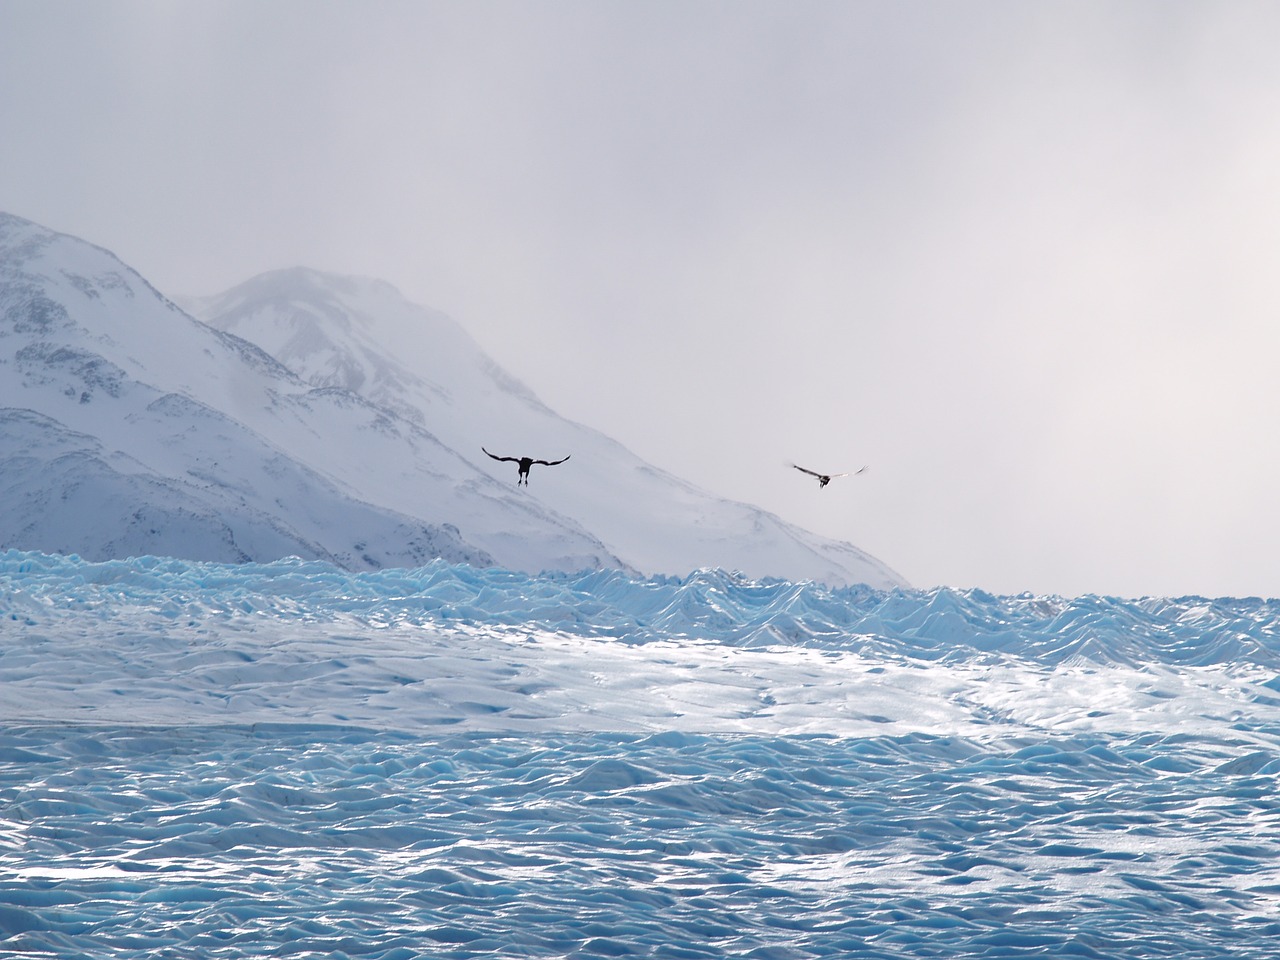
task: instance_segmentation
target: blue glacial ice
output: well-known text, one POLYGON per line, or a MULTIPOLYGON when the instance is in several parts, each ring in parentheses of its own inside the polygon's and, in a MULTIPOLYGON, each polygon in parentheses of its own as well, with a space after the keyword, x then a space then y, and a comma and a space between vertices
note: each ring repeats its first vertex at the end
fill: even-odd
POLYGON ((748 579, 721 571, 639 580, 615 573, 533 576, 442 564, 358 575, 303 561, 232 567, 153 558, 102 563, 12 551, 0 555, 0 957, 468 957, 1275 958, 1280 940, 1280 603, 1256 598, 995 597, 975 590, 881 591, 748 579))

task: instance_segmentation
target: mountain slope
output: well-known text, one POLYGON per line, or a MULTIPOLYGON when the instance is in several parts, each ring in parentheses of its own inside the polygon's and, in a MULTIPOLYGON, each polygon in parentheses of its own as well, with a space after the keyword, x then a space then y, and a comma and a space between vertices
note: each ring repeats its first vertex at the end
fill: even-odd
POLYGON ((892 586, 902 579, 857 548, 803 531, 751 506, 723 500, 656 469, 598 431, 560 418, 500 367, 451 319, 407 302, 388 284, 297 269, 264 275, 223 294, 182 310, 109 252, 11 215, 0 217, 0 546, 68 553, 99 559, 145 553, 218 561, 268 560, 287 555, 324 559, 350 569, 418 565, 431 558, 529 571, 603 569, 683 574, 700 567, 721 567, 759 576, 892 586), (557 468, 535 466, 529 487, 516 487, 514 465, 489 460, 480 445, 503 454, 573 459, 557 468), (387 332, 408 327, 414 338, 397 342, 387 332))
POLYGON ((313 387, 244 339, 213 330, 183 312, 107 251, 0 213, 0 459, 6 503, 0 510, 0 546, 79 553, 93 559, 144 551, 202 560, 272 559, 287 554, 326 559, 352 569, 421 563, 435 556, 522 569, 626 567, 579 525, 523 498, 454 453, 419 426, 342 389, 313 387), (342 479, 348 462, 360 462, 388 488, 403 487, 402 510, 342 479))
MULTIPOLYGON (((648 464, 600 432, 559 417, 538 400, 530 390, 499 368, 458 325, 443 315, 408 302, 390 284, 296 268, 262 275, 217 296, 187 302, 191 311, 212 326, 254 342, 311 385, 345 389, 420 425, 499 481, 511 485, 516 478, 515 466, 486 459, 480 446, 499 454, 557 459, 571 453, 571 461, 554 469, 534 466, 525 496, 577 521, 638 570, 648 573, 685 573, 700 566, 737 569, 752 576, 779 576, 838 584, 863 582, 882 587, 904 583, 897 574, 852 545, 811 534, 755 507, 718 498, 648 464), (396 333, 413 329, 411 339, 396 333)), ((376 480, 361 475, 361 464, 350 464, 344 475, 353 486, 367 491, 376 480)), ((406 510, 394 491, 382 490, 379 501, 406 510)))

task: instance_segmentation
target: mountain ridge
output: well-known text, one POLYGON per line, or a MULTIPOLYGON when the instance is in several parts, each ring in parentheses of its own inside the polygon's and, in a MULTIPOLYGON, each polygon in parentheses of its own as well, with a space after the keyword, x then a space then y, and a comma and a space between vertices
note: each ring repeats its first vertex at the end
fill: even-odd
POLYGON ((0 366, 11 368, 0 384, 0 411, 6 424, 0 456, 13 509, 0 510, 0 546, 73 552, 98 560, 122 544, 197 560, 269 559, 280 549, 354 569, 422 563, 433 550, 446 559, 534 572, 612 568, 653 573, 685 573, 704 566, 738 569, 746 575, 903 586, 898 575, 853 546, 805 532, 757 508, 720 499, 640 460, 601 432, 560 418, 497 363, 451 317, 407 301, 388 282, 297 268, 263 274, 212 298, 168 298, 108 250, 0 213, 0 366), (78 490, 100 488, 117 516, 83 516, 83 545, 76 546, 38 485, 70 443, 84 472, 78 490), (522 456, 528 438, 574 460, 556 470, 534 467, 532 490, 514 488, 514 470, 488 460, 479 447, 522 456), (155 514, 204 533, 180 536, 122 509, 130 497, 156 501, 155 514), (414 330, 417 342, 387 341, 387 330, 397 325, 414 330), (44 434, 14 412, 25 408, 46 417, 44 434), (62 540, 40 542, 41 524, 62 529, 62 540))

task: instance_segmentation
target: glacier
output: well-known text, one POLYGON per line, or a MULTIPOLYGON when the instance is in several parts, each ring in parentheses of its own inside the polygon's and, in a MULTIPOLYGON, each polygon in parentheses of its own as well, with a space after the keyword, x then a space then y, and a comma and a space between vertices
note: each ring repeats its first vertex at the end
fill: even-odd
POLYGON ((534 573, 436 560, 421 566, 355 572, 316 558, 232 564, 149 556, 103 561, 8 549, 0 566, 0 955, 31 957, 509 957, 1274 958, 1280 929, 1280 602, 1269 598, 996 596, 976 590, 839 587, 704 569, 676 577, 610 570, 534 573))

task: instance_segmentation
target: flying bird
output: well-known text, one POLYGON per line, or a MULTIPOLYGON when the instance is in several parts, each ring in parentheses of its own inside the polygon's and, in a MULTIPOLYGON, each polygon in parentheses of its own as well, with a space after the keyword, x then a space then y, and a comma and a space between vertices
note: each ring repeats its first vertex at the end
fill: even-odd
POLYGON ((493 455, 482 446, 482 451, 495 460, 505 462, 514 462, 518 464, 518 476, 517 485, 523 484, 527 486, 530 467, 534 464, 553 466, 567 461, 570 456, 555 461, 551 461, 526 457, 509 457, 493 455))
POLYGON ((834 478, 861 474, 867 470, 867 466, 863 466, 858 470, 852 473, 824 474, 802 467, 792 462, 791 466, 802 472, 818 478, 820 488, 824 487, 834 478))

